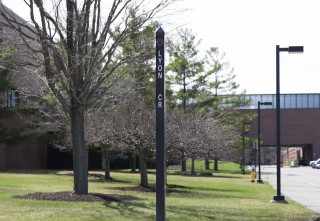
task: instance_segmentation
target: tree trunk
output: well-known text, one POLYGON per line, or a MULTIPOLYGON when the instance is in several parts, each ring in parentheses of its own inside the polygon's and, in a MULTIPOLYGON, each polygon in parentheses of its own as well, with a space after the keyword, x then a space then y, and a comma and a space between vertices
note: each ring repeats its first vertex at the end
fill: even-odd
POLYGON ((110 174, 111 168, 110 163, 110 159, 108 150, 106 150, 104 151, 105 157, 105 177, 104 175, 105 180, 110 180, 112 179, 110 174))
POLYGON ((205 168, 206 170, 210 170, 210 163, 209 159, 205 159, 205 168))
POLYGON ((75 194, 88 194, 88 149, 85 144, 84 131, 84 112, 79 109, 73 105, 73 107, 71 110, 71 131, 72 137, 73 157, 73 161, 74 183, 74 190, 75 194))
POLYGON ((218 157, 215 157, 214 162, 214 171, 218 171, 218 157))
POLYGON ((130 162, 131 172, 134 172, 132 173, 136 172, 136 157, 135 156, 131 156, 130 158, 130 162))
POLYGON ((186 160, 182 160, 181 165, 182 163, 181 167, 181 171, 185 172, 186 170, 186 160))
POLYGON ((196 175, 195 168, 195 161, 193 157, 192 159, 191 172, 192 175, 196 175))
POLYGON ((181 157, 182 155, 181 167, 181 171, 184 172, 186 171, 186 159, 185 154, 183 151, 182 153, 181 157))
POLYGON ((146 159, 143 153, 140 153, 139 156, 140 175, 140 181, 141 179, 140 185, 143 187, 148 187, 148 181, 147 168, 146 159))

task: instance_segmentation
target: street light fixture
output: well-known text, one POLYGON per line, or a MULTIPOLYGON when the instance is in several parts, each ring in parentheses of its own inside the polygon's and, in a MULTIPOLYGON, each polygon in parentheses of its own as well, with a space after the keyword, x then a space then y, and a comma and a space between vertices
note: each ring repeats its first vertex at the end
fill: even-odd
POLYGON ((280 167, 281 144, 280 141, 280 52, 297 53, 303 53, 303 46, 290 46, 287 48, 282 48, 281 49, 279 45, 276 45, 276 138, 277 158, 277 195, 273 197, 273 201, 278 202, 285 201, 285 200, 284 196, 281 196, 281 192, 280 167))
POLYGON ((248 122, 244 120, 243 119, 243 123, 242 138, 243 143, 242 158, 242 171, 244 175, 245 173, 245 134, 247 134, 249 133, 245 131, 245 125, 249 125, 253 123, 252 122, 248 122))
POLYGON ((258 151, 259 167, 259 180, 258 178, 257 183, 263 183, 263 181, 261 179, 261 159, 260 150, 261 144, 260 146, 261 141, 260 140, 260 105, 272 105, 272 102, 262 102, 258 101, 258 151))

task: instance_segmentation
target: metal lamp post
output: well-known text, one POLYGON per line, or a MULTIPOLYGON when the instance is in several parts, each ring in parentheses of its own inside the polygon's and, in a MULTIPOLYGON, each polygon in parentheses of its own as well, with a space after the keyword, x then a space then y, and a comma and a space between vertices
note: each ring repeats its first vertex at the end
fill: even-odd
POLYGON ((243 123, 242 138, 243 143, 242 158, 242 171, 244 175, 245 173, 245 134, 247 134, 247 132, 245 130, 245 125, 249 125, 253 123, 251 122, 247 122, 244 120, 243 119, 243 123))
POLYGON ((277 158, 277 195, 273 197, 273 201, 277 202, 281 201, 280 202, 285 200, 284 196, 281 196, 281 189, 280 170, 281 153, 280 132, 280 52, 297 53, 303 53, 303 46, 290 46, 287 48, 282 48, 281 49, 279 45, 276 45, 276 138, 277 158))
POLYGON ((258 151, 259 167, 259 180, 258 178, 257 183, 263 183, 263 181, 261 179, 261 157, 260 153, 261 155, 260 149, 261 145, 259 144, 261 143, 260 138, 260 105, 272 105, 272 102, 262 102, 258 101, 258 151))

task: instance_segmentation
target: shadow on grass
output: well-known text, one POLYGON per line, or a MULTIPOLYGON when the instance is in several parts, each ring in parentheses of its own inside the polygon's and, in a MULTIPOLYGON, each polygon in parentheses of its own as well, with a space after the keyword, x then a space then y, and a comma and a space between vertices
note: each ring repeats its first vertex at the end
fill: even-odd
MULTIPOLYGON (((230 170, 226 169, 222 169, 216 170, 212 169, 208 170, 204 169, 197 169, 195 170, 198 175, 209 176, 222 173, 231 174, 242 174, 242 170, 240 168, 238 169, 234 169, 230 170)), ((167 172, 169 174, 176 175, 180 175, 191 174, 191 170, 184 171, 172 169, 168 169, 167 172)), ((246 169, 246 172, 250 173, 250 170, 248 169, 246 169)))
MULTIPOLYGON (((113 203, 105 202, 104 205, 110 209, 116 210, 120 217, 128 217, 128 214, 134 214, 134 217, 140 217, 140 220, 156 220, 156 206, 154 203, 150 204, 139 201, 127 201, 125 202, 117 203, 113 203)), ((197 208, 170 206, 169 209, 167 205, 166 212, 166 218, 168 219, 172 218, 174 220, 216 220, 217 218, 212 214, 204 213, 202 209, 197 208)))
MULTIPOLYGON (((243 179, 240 177, 229 175, 224 175, 223 172, 219 173, 221 172, 215 173, 217 172, 199 172, 195 175, 192 175, 191 172, 187 171, 187 172, 176 171, 172 171, 167 174, 169 175, 174 175, 190 177, 204 177, 221 178, 226 178, 239 179, 243 179)), ((235 174, 240 174, 238 175, 242 174, 240 172, 238 173, 232 173, 235 174)))
MULTIPOLYGON (((223 217, 227 220, 233 220, 229 217, 240 217, 239 212, 242 212, 238 210, 233 211, 229 210, 225 211, 220 211, 207 209, 197 206, 192 207, 188 206, 188 207, 181 206, 167 205, 166 208, 166 218, 169 220, 221 220, 221 217, 223 217)), ((118 213, 120 217, 127 217, 130 221, 130 213, 134 217, 140 217, 140 220, 156 220, 156 205, 153 203, 148 203, 145 201, 128 201, 124 202, 118 203, 113 203, 105 202, 104 204, 107 208, 112 209, 118 213)), ((241 217, 245 220, 252 220, 252 217, 243 216, 241 213, 241 217)))
POLYGON ((109 179, 105 179, 105 176, 102 174, 89 174, 89 178, 90 177, 94 178, 89 180, 92 182, 98 182, 113 183, 113 182, 118 183, 132 183, 132 182, 125 180, 121 180, 112 178, 112 177, 109 179))
POLYGON ((170 207, 166 209, 167 214, 173 213, 174 215, 175 213, 175 217, 179 217, 179 220, 216 220, 218 219, 215 214, 214 215, 212 211, 204 211, 203 209, 197 208, 192 208, 188 207, 186 208, 175 206, 170 206, 170 207))
POLYGON ((197 191, 204 191, 223 192, 232 193, 230 192, 237 193, 235 192, 242 193, 250 192, 250 189, 241 189, 243 190, 235 189, 224 188, 226 189, 219 188, 215 188, 214 186, 212 187, 190 187, 190 189, 197 191))
MULTIPOLYGON (((226 206, 226 210, 213 209, 207 209, 196 205, 192 207, 190 206, 184 206, 166 205, 166 218, 169 220, 234 220, 230 217, 240 217, 244 220, 253 220, 250 213, 247 214, 242 214, 246 212, 240 209, 236 210, 228 210, 226 206)), ((140 220, 156 220, 156 206, 154 203, 150 203, 146 201, 125 201, 127 202, 115 203, 103 202, 104 206, 115 211, 119 216, 123 217, 128 217, 128 221, 129 219, 131 213, 133 217, 140 217, 140 220)), ((262 215, 261 218, 267 218, 262 215)), ((258 221, 260 217, 259 215, 258 220, 258 221)))
MULTIPOLYGON (((221 198, 237 198, 241 199, 244 194, 246 198, 250 198, 250 191, 249 189, 237 190, 225 188, 225 189, 210 187, 189 187, 178 185, 172 185, 168 184, 166 190, 167 196, 173 195, 183 197, 210 198, 214 199, 221 198)), ((114 189, 124 191, 124 192, 128 191, 144 193, 156 193, 156 187, 154 183, 153 185, 149 185, 149 187, 136 186, 114 187, 109 187, 110 189, 114 189)))
MULTIPOLYGON (((131 181, 115 179, 114 178, 106 179, 105 180, 104 174, 94 173, 89 173, 88 176, 89 178, 93 178, 88 181, 93 182, 100 182, 111 183, 115 182, 120 183, 132 183, 131 181)), ((57 170, 56 175, 61 176, 73 176, 73 172, 67 171, 58 171, 57 170)))
POLYGON ((156 209, 155 204, 144 203, 140 201, 125 201, 120 203, 116 203, 104 202, 103 205, 108 208, 115 210, 119 216, 120 217, 126 217, 130 220, 128 216, 130 216, 130 214, 133 214, 133 217, 141 217, 141 220, 155 220, 156 218, 156 209), (152 211, 151 213, 149 212, 152 211))
MULTIPOLYGON (((139 192, 152 193, 156 193, 156 186, 155 184, 151 184, 147 187, 143 187, 139 185, 137 186, 116 187, 111 187, 109 188, 123 191, 132 191, 139 192)), ((189 187, 182 186, 178 185, 172 185, 168 184, 166 187, 166 193, 169 194, 188 194, 191 192, 184 190, 180 190, 183 189, 189 189, 189 187)))
MULTIPOLYGON (((139 170, 133 171, 132 171, 129 169, 114 169, 110 172, 122 173, 129 174, 140 174, 139 170)), ((150 173, 149 170, 148 173, 150 173)))

